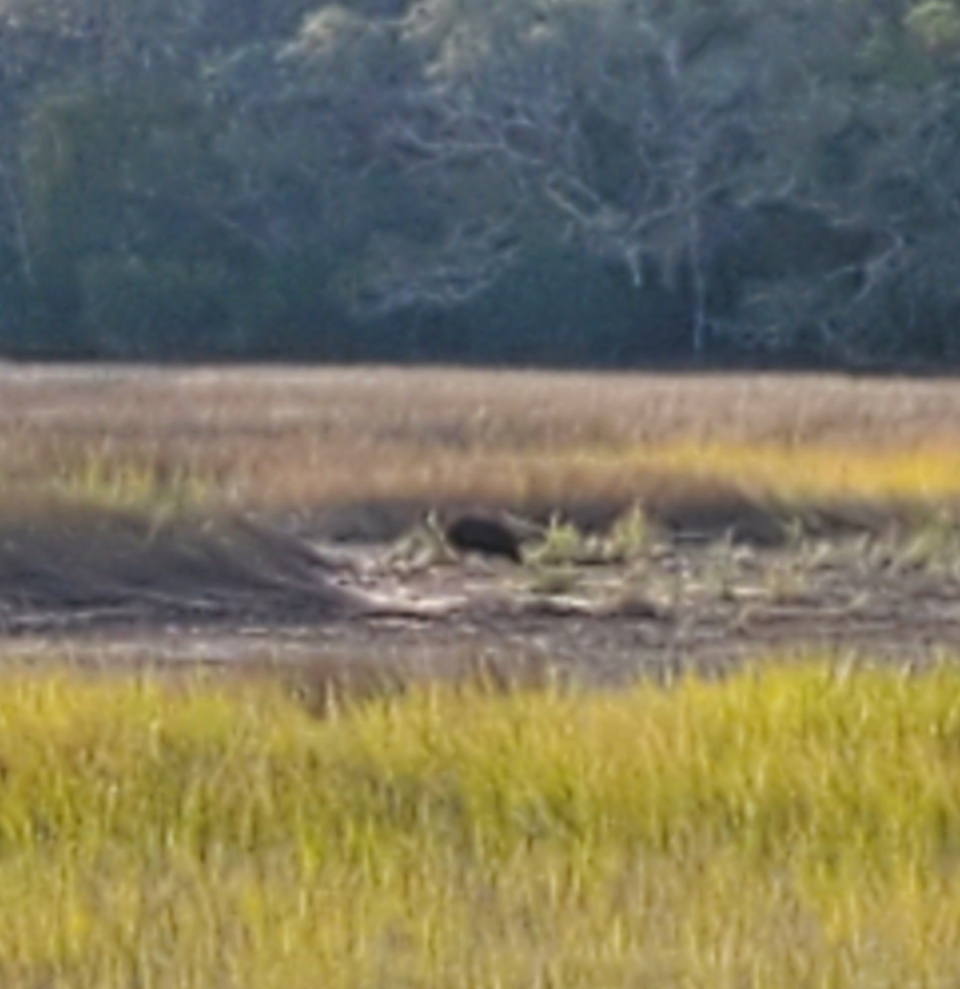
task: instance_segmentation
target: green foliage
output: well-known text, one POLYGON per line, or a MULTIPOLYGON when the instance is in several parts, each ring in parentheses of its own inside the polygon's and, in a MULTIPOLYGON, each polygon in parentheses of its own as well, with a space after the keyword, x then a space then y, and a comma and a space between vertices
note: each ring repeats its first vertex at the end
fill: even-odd
POLYGON ((960 190, 956 144, 958 95, 950 73, 960 40, 960 16, 953 0, 924 0, 901 9, 878 0, 660 3, 645 0, 377 0, 310 7, 308 0, 223 6, 194 0, 142 4, 11 0, 0 12, 1 104, 0 259, 4 264, 0 346, 39 353, 145 357, 224 353, 335 359, 455 360, 611 365, 682 356, 712 340, 728 352, 809 359, 956 359, 957 292, 951 211, 960 190))
POLYGON ((227 267, 247 259, 231 233, 205 215, 205 197, 215 203, 228 175, 210 146, 212 133, 202 107, 182 86, 148 80, 125 87, 105 87, 82 80, 69 91, 54 91, 36 104, 23 147, 26 182, 26 219, 46 321, 86 350, 105 356, 146 357, 230 350, 227 267))
POLYGON ((22 147, 29 226, 39 252, 83 253, 111 247, 130 239, 142 245, 157 235, 148 221, 162 222, 164 208, 175 207, 161 235, 165 240, 174 233, 176 195, 194 193, 193 204, 199 204, 202 194, 224 181, 223 166, 211 151, 212 125, 195 93, 173 81, 130 80, 121 86, 110 86, 80 76, 68 87, 43 94, 33 107, 22 147))
POLYGON ((661 353, 682 347, 683 327, 655 310, 665 302, 654 287, 639 299, 625 271, 560 246, 540 242, 529 245, 523 258, 462 313, 462 335, 472 355, 482 360, 535 364, 547 357, 553 365, 589 364, 614 365, 642 352, 661 353))
POLYGON ((206 355, 231 351, 229 285, 222 271, 212 265, 191 264, 166 259, 149 261, 135 257, 122 258, 110 256, 86 258, 79 269, 85 337, 103 354, 110 357, 137 358, 160 358, 170 355, 206 355))
POLYGON ((234 277, 230 292, 231 339, 237 352, 268 358, 300 357, 320 360, 355 359, 363 353, 356 326, 341 306, 324 276, 330 273, 331 261, 328 250, 305 245, 295 255, 259 266, 244 279, 234 277))
POLYGON ((915 5, 905 19, 905 24, 927 48, 939 54, 956 54, 960 49, 960 11, 955 3, 945 0, 928 0, 915 5))

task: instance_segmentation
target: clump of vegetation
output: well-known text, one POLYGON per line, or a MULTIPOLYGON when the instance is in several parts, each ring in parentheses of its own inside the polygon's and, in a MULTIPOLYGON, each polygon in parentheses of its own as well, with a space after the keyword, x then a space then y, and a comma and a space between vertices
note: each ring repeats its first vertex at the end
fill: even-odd
POLYGON ((604 555, 612 561, 631 563, 642 557, 650 548, 653 537, 649 520, 642 505, 638 503, 616 520, 604 543, 604 555))
POLYGON ((588 550, 588 542, 574 523, 563 520, 559 513, 554 513, 540 543, 529 553, 529 561, 539 567, 554 567, 572 564, 582 559, 588 550))
POLYGON ((641 506, 636 505, 617 519, 605 535, 584 535, 573 522, 563 521, 557 512, 552 517, 541 542, 527 555, 533 574, 530 586, 535 593, 552 595, 570 593, 583 582, 584 573, 578 564, 635 563, 648 551, 651 543, 651 528, 641 506))
POLYGON ((160 511, 177 512, 211 506, 226 501, 224 487, 202 469, 191 468, 188 464, 172 462, 163 457, 145 458, 141 456, 131 460, 115 461, 91 451, 80 463, 62 468, 49 486, 49 494, 60 499, 107 508, 154 509, 160 511))
POLYGON ((888 670, 801 663, 752 670, 719 682, 685 679, 667 691, 647 683, 621 693, 584 693, 558 687, 510 692, 422 685, 401 696, 335 706, 319 721, 276 688, 257 683, 91 680, 75 675, 5 674, 0 695, 0 976, 4 985, 282 987, 404 985, 413 987, 657 985, 730 987, 946 984, 955 972, 960 885, 955 853, 960 837, 960 674, 949 664, 915 677, 888 670))

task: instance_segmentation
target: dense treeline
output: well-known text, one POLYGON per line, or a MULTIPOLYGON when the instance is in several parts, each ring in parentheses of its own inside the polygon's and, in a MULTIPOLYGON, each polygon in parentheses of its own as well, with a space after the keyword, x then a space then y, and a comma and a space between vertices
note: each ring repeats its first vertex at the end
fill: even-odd
POLYGON ((139 358, 284 357, 329 360, 449 360, 618 365, 673 358, 732 359, 748 355, 796 362, 953 361, 960 352, 960 12, 953 0, 353 0, 317 8, 317 0, 0 0, 0 350, 9 355, 139 358))

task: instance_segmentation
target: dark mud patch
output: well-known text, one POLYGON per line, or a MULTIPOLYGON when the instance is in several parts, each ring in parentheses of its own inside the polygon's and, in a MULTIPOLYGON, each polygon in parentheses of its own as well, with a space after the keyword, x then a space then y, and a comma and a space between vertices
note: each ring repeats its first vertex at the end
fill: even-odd
POLYGON ((40 621, 95 622, 181 618, 220 620, 257 615, 328 619, 362 611, 366 605, 364 594, 349 586, 350 562, 321 553, 299 539, 240 517, 201 520, 148 518, 141 515, 64 507, 55 515, 0 522, 0 628, 11 633, 40 621))

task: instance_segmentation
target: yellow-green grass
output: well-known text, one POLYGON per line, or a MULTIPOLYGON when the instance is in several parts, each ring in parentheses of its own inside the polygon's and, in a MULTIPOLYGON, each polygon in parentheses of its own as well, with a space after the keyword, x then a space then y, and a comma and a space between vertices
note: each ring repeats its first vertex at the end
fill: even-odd
POLYGON ((629 506, 637 497, 712 496, 733 487, 753 497, 789 502, 850 500, 948 502, 960 497, 960 391, 952 381, 858 381, 835 376, 730 375, 726 376, 617 375, 367 368, 183 370, 94 369, 0 369, 0 504, 6 507, 45 496, 121 506, 308 508, 372 500, 408 500, 428 504, 467 500, 517 506, 603 500, 629 506))
POLYGON ((859 449, 855 447, 808 445, 745 445, 721 444, 701 445, 680 442, 676 445, 638 452, 637 458, 644 468, 664 475, 732 484, 749 493, 767 494, 788 501, 859 500, 890 502, 936 502, 960 498, 960 445, 927 445, 896 449, 859 449))
MULTIPOLYGON (((300 479, 292 491, 253 464, 225 482, 201 468, 183 467, 169 473, 137 460, 91 458, 83 464, 31 485, 30 501, 73 502, 114 508, 184 510, 248 507, 276 510, 376 502, 408 502, 426 506, 459 503, 489 504, 516 509, 571 506, 584 502, 609 503, 624 510, 640 500, 663 506, 690 501, 704 504, 739 497, 784 510, 848 503, 871 503, 881 507, 955 507, 960 500, 960 446, 881 450, 812 446, 709 444, 679 442, 673 445, 624 448, 616 450, 572 449, 554 453, 460 455, 447 452, 384 450, 376 453, 363 469, 348 455, 300 479)), ((11 483, 6 490, 8 508, 24 503, 24 488, 11 483)))
POLYGON ((948 664, 916 677, 868 667, 847 672, 812 660, 764 667, 713 683, 690 679, 664 690, 648 683, 620 693, 535 691, 496 695, 472 688, 424 687, 317 721, 270 685, 86 679, 67 674, 7 673, 0 685, 0 983, 5 987, 203 987, 425 987, 745 987, 952 986, 960 969, 960 670, 948 664))

